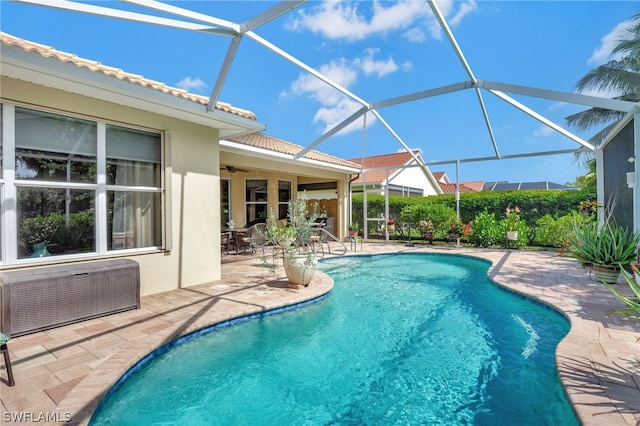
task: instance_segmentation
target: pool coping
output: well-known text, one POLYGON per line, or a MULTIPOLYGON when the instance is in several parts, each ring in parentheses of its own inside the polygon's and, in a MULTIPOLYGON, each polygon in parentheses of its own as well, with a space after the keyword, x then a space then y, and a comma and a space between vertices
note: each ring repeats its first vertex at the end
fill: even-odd
MULTIPOLYGON (((145 297, 140 309, 12 339, 9 343, 17 385, 12 389, 1 383, 0 405, 4 415, 18 411, 35 413, 39 410, 50 415, 48 424, 87 424, 103 397, 128 370, 149 353, 175 339, 221 322, 302 302, 327 294, 333 286, 333 280, 319 271, 310 286, 301 290, 288 289, 281 270, 274 276, 266 275, 249 256, 233 256, 223 267, 223 280, 145 297), (35 391, 39 398, 29 396, 35 391)), ((460 254, 490 261, 488 277, 498 285, 552 307, 569 319, 572 328, 555 350, 558 374, 567 395, 581 423, 585 425, 640 425, 640 349, 640 323, 620 317, 608 317, 608 313, 620 304, 609 290, 589 278, 589 272, 575 262, 544 252, 458 248, 447 246, 425 246, 405 247, 398 244, 365 243, 360 252, 347 255, 410 252, 460 254)))

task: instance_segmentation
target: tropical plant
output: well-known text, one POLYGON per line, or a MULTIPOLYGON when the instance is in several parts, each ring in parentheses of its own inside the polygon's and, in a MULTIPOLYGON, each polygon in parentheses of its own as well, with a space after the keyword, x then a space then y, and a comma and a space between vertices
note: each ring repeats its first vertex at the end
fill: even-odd
POLYGON ((598 202, 595 200, 586 200, 588 201, 584 201, 579 204, 579 209, 584 212, 592 213, 596 211, 599 206, 598 202))
MULTIPOLYGON (((611 55, 616 57, 590 71, 578 81, 576 88, 578 92, 599 91, 616 93, 615 99, 636 102, 640 101, 640 13, 634 16, 634 23, 618 41, 612 50, 611 55)), ((604 125, 621 119, 626 113, 599 108, 592 108, 565 118, 569 124, 585 130, 598 125, 604 125)), ((601 141, 602 131, 599 137, 594 137, 593 142, 597 144, 601 141)))
POLYGON ((624 295, 617 289, 604 281, 603 283, 620 301, 626 305, 626 307, 613 310, 610 315, 617 314, 640 320, 640 288, 627 271, 622 268, 621 267, 623 276, 627 285, 628 285, 634 296, 628 296, 624 295))
POLYGON ((509 206, 506 210, 505 222, 506 224, 506 231, 518 231, 520 219, 520 209, 517 205, 514 209, 509 206))
POLYGON ((359 229, 359 222, 355 221, 348 225, 348 230, 351 231, 358 231, 359 229))
POLYGON ((636 259, 636 249, 637 245, 640 241, 640 232, 632 232, 625 228, 620 227, 611 221, 605 221, 601 226, 594 222, 584 224, 581 226, 574 226, 573 233, 568 236, 570 250, 571 254, 583 264, 614 266, 622 265, 627 266, 636 259))

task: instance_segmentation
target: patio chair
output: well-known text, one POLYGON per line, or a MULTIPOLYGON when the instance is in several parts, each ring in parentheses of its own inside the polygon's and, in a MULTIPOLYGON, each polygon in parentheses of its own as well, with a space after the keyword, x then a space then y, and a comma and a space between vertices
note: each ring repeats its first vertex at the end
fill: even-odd
POLYGON ((229 254, 233 242, 229 232, 224 232, 222 233, 221 234, 221 248, 224 254, 229 254))
POLYGON ((238 234, 237 249, 238 254, 242 248, 244 253, 248 247, 251 254, 255 253, 256 249, 260 247, 264 254, 264 247, 265 239, 264 235, 266 231, 266 223, 258 223, 251 226, 245 234, 238 234))
POLYGON ((0 333, 0 351, 4 356, 5 368, 7 372, 8 380, 8 386, 13 387, 15 384, 15 382, 12 370, 11 364, 8 347, 7 348, 8 337, 4 333, 0 333))

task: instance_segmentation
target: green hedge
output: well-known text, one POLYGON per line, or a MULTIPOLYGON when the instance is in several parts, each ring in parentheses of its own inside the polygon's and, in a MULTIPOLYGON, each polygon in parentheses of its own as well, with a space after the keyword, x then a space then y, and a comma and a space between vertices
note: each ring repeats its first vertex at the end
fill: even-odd
MULTIPOLYGON (((460 195, 460 215, 463 222, 467 223, 473 220, 477 214, 486 210, 489 214, 494 213, 496 218, 503 218, 507 207, 520 206, 522 219, 529 224, 534 224, 541 218, 547 215, 557 218, 577 211, 580 202, 590 199, 590 193, 583 191, 524 190, 518 191, 464 193, 460 195)), ((455 195, 439 195, 426 197, 411 197, 389 196, 389 211, 392 218, 400 219, 404 208, 412 205, 412 210, 421 211, 428 209, 424 204, 442 204, 456 210, 455 195)), ((368 217, 380 217, 384 215, 385 207, 385 197, 380 195, 367 195, 368 217)), ((363 211, 363 195, 358 194, 353 196, 353 220, 362 223, 363 211)))

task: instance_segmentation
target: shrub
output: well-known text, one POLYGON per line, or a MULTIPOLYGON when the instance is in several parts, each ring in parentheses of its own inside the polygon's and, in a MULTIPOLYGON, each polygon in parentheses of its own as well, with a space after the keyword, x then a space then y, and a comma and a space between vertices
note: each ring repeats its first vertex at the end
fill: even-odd
POLYGON ((74 213, 69 215, 69 223, 65 225, 63 220, 50 241, 53 248, 51 252, 56 252, 68 250, 89 251, 94 249, 93 243, 95 234, 94 227, 94 219, 92 213, 87 212, 74 213))
POLYGON ((469 238, 469 242, 473 245, 479 247, 489 247, 498 243, 501 237, 501 230, 494 213, 489 213, 486 209, 475 216, 473 220, 472 233, 469 238))
POLYGON ((52 213, 46 216, 36 216, 23 219, 20 225, 20 234, 22 249, 29 253, 33 245, 43 242, 49 243, 60 226, 64 226, 64 216, 57 213, 52 213))
POLYGON ((456 215, 455 210, 443 204, 425 203, 421 203, 405 207, 400 216, 402 224, 411 222, 411 229, 420 229, 420 222, 431 222, 433 227, 436 238, 448 238, 448 225, 450 218, 456 215))
POLYGON ((594 221, 594 216, 584 216, 576 211, 572 211, 567 215, 556 218, 548 214, 536 221, 536 241, 541 245, 553 247, 567 247, 569 237, 572 233, 575 226, 581 227, 584 224, 589 223, 594 221))

